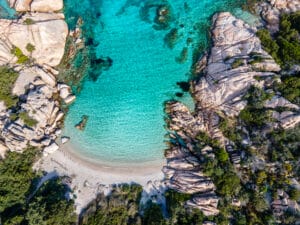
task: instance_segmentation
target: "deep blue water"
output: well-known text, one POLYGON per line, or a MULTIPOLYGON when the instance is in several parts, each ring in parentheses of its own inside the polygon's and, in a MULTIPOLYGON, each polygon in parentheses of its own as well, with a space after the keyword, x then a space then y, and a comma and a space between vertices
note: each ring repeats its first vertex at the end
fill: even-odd
POLYGON ((71 28, 75 25, 77 19, 80 15, 85 22, 84 27, 85 33, 92 41, 97 58, 107 57, 111 58, 111 67, 103 72, 95 82, 90 79, 85 80, 82 91, 78 94, 76 102, 72 105, 66 119, 64 133, 71 137, 71 144, 78 153, 92 160, 105 163, 111 165, 115 163, 122 164, 141 163, 162 160, 165 147, 164 138, 165 133, 163 103, 172 98, 179 99, 192 107, 192 100, 188 93, 184 93, 183 97, 176 97, 176 93, 182 92, 176 82, 187 81, 190 77, 190 71, 193 60, 193 54, 196 50, 203 49, 208 43, 206 31, 210 24, 210 17, 217 11, 230 11, 241 16, 249 16, 240 10, 241 1, 225 0, 191 0, 187 1, 175 0, 169 2, 162 0, 120 0, 116 1, 110 0, 65 0, 65 12, 68 23, 71 28), (155 21, 158 8, 167 4, 170 14, 168 26, 163 26, 155 21), (79 131, 73 127, 79 122, 82 115, 88 115, 89 119, 85 131, 79 131), (170 43, 166 36, 173 28, 177 29, 178 41, 170 43), (187 52, 186 61, 179 57, 184 47, 187 52))

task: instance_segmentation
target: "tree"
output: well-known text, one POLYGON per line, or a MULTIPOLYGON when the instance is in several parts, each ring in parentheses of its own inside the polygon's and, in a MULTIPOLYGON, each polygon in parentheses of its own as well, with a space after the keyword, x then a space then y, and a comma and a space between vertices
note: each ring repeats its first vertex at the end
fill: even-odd
POLYGON ((147 207, 145 210, 143 218, 143 225, 161 225, 165 224, 165 223, 161 208, 159 205, 152 203, 152 201, 150 201, 149 203, 148 201, 147 207))

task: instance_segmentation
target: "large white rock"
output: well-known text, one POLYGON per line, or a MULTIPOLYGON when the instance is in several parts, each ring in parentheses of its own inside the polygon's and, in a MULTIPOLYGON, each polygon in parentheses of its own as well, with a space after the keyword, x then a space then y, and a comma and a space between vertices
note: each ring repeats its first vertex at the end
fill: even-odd
POLYGON ((212 30, 213 45, 210 55, 203 61, 207 62, 206 67, 203 71, 205 75, 195 85, 194 91, 197 102, 197 107, 201 108, 214 109, 220 111, 224 111, 227 115, 232 116, 238 115, 246 104, 242 102, 242 97, 247 91, 251 85, 262 86, 254 77, 272 76, 276 72, 280 71, 280 66, 276 64, 270 55, 263 50, 259 38, 255 36, 256 30, 229 13, 219 13, 214 16, 213 21, 213 32, 212 30), (262 62, 258 62, 253 65, 251 55, 257 54, 262 59, 262 62))
POLYGON ((267 23, 267 26, 270 31, 274 33, 278 31, 279 30, 279 26, 280 16, 282 13, 292 13, 300 10, 300 0, 268 0, 266 1, 262 1, 257 4, 257 10, 258 12, 263 18, 267 23))
POLYGON ((47 12, 58 11, 62 9, 63 7, 63 0, 33 0, 33 1, 30 6, 31 6, 31 11, 43 12, 47 12))
POLYGON ((54 142, 48 146, 44 148, 44 154, 51 154, 55 152, 59 149, 59 146, 54 142))
POLYGON ((63 14, 36 13, 30 14, 32 15, 27 14, 20 19, 14 21, 2 19, 0 21, 0 31, 1 29, 0 38, 0 50, 2 50, 0 54, 0 65, 16 62, 17 59, 10 52, 13 45, 19 47, 25 55, 32 57, 37 64, 53 66, 57 66, 60 62, 64 53, 65 43, 68 32, 67 24, 65 23, 63 14), (31 53, 27 51, 26 47, 30 42, 36 49, 31 53), (29 25, 24 24, 26 19, 33 21, 33 24, 29 25))
POLYGON ((63 7, 63 0, 9 0, 10 6, 15 8, 18 12, 30 11, 43 12, 49 12, 58 11, 62 9, 63 7))

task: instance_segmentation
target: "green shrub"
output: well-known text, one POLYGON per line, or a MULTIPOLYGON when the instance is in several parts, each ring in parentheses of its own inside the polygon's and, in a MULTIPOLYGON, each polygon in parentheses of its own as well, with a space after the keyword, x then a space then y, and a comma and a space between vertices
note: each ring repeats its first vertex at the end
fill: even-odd
POLYGON ((17 57, 18 58, 17 63, 20 64, 25 64, 29 62, 30 61, 28 57, 25 55, 23 53, 20 48, 19 48, 15 46, 13 46, 12 50, 11 48, 11 53, 17 57))
POLYGON ((243 65, 244 64, 243 59, 235 59, 235 60, 231 65, 232 68, 234 69, 239 67, 243 65))
POLYGON ((264 48, 281 66, 289 68, 291 65, 300 63, 300 55, 299 28, 299 24, 298 24, 300 16, 298 12, 290 15, 284 15, 281 17, 279 31, 272 37, 267 29, 258 30, 257 34, 261 41, 264 48))
POLYGON ((19 116, 19 118, 23 120, 24 124, 28 126, 28 127, 32 127, 36 126, 38 122, 34 119, 29 116, 27 112, 20 112, 18 116, 19 116))
POLYGON ((146 208, 144 212, 143 219, 143 225, 161 225, 166 224, 163 216, 161 207, 159 205, 155 204, 150 201, 149 201, 146 208))
POLYGON ((295 104, 300 104, 300 73, 294 76, 284 76, 281 78, 282 82, 280 83, 275 83, 274 88, 278 90, 283 96, 284 97, 290 101, 295 104))
POLYGON ((10 108, 14 106, 15 106, 18 101, 18 97, 13 95, 12 92, 12 90, 16 81, 18 77, 18 73, 14 71, 14 70, 4 66, 0 66, 0 100, 5 102, 6 107, 10 108))
POLYGON ((34 20, 30 18, 26 18, 24 21, 24 24, 28 25, 32 25, 36 23, 35 22, 34 20))
POLYGON ((31 53, 35 50, 35 46, 30 43, 29 42, 26 46, 27 51, 31 53))
POLYGON ((265 51, 267 51, 273 58, 276 62, 281 64, 281 60, 278 57, 279 46, 278 45, 273 39, 271 36, 270 32, 266 29, 262 29, 257 32, 257 35, 260 39, 265 51))

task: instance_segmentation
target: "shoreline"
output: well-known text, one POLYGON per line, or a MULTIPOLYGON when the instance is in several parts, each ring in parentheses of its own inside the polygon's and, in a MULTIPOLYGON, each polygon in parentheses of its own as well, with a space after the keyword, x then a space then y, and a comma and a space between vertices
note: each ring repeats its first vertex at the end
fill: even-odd
POLYGON ((96 170, 102 170, 100 171, 107 170, 113 173, 115 172, 120 173, 126 173, 131 172, 136 170, 140 174, 148 174, 159 169, 159 167, 161 172, 162 167, 166 164, 166 160, 163 156, 163 158, 151 161, 143 162, 136 162, 132 161, 127 163, 123 162, 120 163, 116 162, 108 162, 104 160, 98 159, 100 158, 91 159, 91 157, 87 156, 84 155, 77 152, 73 149, 76 149, 70 142, 63 144, 57 141, 58 145, 59 143, 60 150, 64 153, 69 155, 69 157, 84 165, 89 168, 96 170), (143 171, 138 170, 139 169, 143 169, 143 171))
POLYGON ((150 196, 157 195, 159 191, 165 188, 164 175, 162 169, 165 164, 163 160, 159 163, 154 165, 152 161, 151 166, 145 166, 141 165, 137 166, 115 167, 111 166, 105 166, 87 161, 80 156, 76 155, 67 143, 60 146, 59 150, 46 156, 44 155, 36 162, 33 168, 38 171, 42 171, 47 173, 49 179, 56 176, 64 177, 65 176, 70 177, 72 181, 69 185, 73 191, 74 189, 73 196, 76 196, 75 206, 78 214, 100 193, 109 194, 112 185, 126 183, 135 183, 143 186, 143 195, 142 199, 149 199, 150 196))

